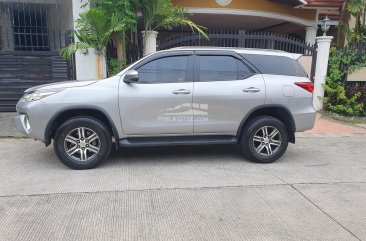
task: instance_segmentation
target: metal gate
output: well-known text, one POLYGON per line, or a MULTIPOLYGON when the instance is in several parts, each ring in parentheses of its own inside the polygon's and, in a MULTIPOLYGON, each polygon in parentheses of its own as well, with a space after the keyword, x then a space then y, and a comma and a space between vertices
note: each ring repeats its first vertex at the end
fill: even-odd
POLYGON ((312 64, 310 78, 313 80, 315 73, 317 50, 317 46, 315 45, 308 44, 302 39, 292 36, 283 35, 275 33, 252 32, 246 31, 231 31, 219 30, 217 31, 209 31, 208 34, 209 39, 208 40, 197 34, 182 34, 173 36, 159 43, 159 49, 162 50, 176 47, 187 46, 204 46, 227 47, 257 48, 264 49, 271 49, 284 51, 292 53, 296 53, 312 57, 312 64))
POLYGON ((73 36, 70 37, 70 30, 73 24, 72 11, 72 0, 55 0, 51 1, 39 0, 24 0, 20 1, 8 0, 0 0, 0 112, 9 111, 15 111, 15 105, 25 89, 42 84, 73 79, 74 75, 73 61, 67 61, 59 56, 59 50, 73 41, 73 36))

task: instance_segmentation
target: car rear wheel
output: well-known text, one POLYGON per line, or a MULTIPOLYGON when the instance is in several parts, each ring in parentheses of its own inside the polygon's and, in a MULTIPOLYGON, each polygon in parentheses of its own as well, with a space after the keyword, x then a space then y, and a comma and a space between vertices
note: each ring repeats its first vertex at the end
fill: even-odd
POLYGON ((110 133, 104 124, 95 119, 87 117, 75 117, 63 123, 56 132, 54 140, 54 148, 59 160, 67 166, 73 169, 89 169, 97 167, 101 162, 108 158, 112 146, 111 135, 110 133))
POLYGON ((276 118, 269 116, 260 116, 250 121, 246 128, 245 128, 241 137, 241 147, 247 158, 254 162, 261 163, 271 163, 275 161, 281 157, 285 152, 288 146, 289 139, 287 130, 283 123, 276 118))

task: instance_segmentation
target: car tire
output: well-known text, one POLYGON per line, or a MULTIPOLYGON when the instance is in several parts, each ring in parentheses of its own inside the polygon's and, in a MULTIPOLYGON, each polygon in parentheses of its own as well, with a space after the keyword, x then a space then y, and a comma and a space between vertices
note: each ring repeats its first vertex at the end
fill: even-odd
POLYGON ((252 161, 258 163, 271 163, 279 159, 285 152, 288 146, 289 139, 287 130, 283 123, 278 119, 274 117, 268 116, 259 116, 250 121, 246 127, 243 131, 240 142, 241 148, 247 158, 252 161))
POLYGON ((78 170, 91 169, 96 167, 105 160, 107 159, 110 153, 112 145, 112 140, 111 135, 107 127, 103 123, 96 119, 89 117, 74 117, 62 123, 55 133, 54 142, 54 149, 56 154, 60 161, 70 168, 78 170))

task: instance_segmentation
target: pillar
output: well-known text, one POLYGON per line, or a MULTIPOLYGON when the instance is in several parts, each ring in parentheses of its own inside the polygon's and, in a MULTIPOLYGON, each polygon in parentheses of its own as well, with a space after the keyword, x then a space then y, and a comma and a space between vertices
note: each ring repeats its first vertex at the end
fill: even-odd
MULTIPOLYGON (((79 50, 75 53, 75 57, 76 79, 78 80, 97 80, 97 71, 96 64, 97 58, 96 54, 95 49, 88 49, 87 51, 83 51, 79 50)), ((79 18, 80 14, 85 12, 89 10, 89 6, 81 7, 86 3, 82 1, 72 1, 73 6, 73 10, 74 30, 76 27, 75 21, 79 18)), ((105 55, 102 55, 100 62, 102 66, 102 75, 104 79, 107 74, 105 60, 105 55)), ((75 41, 78 41, 76 37, 75 35, 75 41)))
POLYGON ((154 31, 141 31, 141 33, 143 38, 144 44, 143 42, 144 48, 144 52, 143 50, 144 56, 148 55, 157 51, 157 38, 158 32, 154 31))
POLYGON ((317 26, 308 26, 310 27, 306 27, 306 35, 305 39, 306 43, 313 45, 314 45, 316 41, 317 29, 318 29, 317 26))
POLYGON ((323 101, 320 99, 324 97, 324 89, 323 84, 325 84, 328 67, 328 64, 330 49, 331 42, 333 38, 332 36, 324 36, 320 37, 317 37, 316 40, 318 47, 316 67, 314 83, 313 101, 313 105, 315 109, 315 110, 320 111, 323 107, 323 101))

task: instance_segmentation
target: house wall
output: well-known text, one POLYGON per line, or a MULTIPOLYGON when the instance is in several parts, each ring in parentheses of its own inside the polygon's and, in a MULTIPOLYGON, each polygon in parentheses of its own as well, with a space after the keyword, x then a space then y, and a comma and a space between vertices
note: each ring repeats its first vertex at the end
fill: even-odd
POLYGON ((13 32, 11 27, 11 18, 10 14, 6 9, 3 4, 0 4, 0 29, 1 27, 0 36, 0 41, 1 45, 0 50, 3 51, 9 51, 14 49, 14 37, 13 32))
POLYGON ((51 49, 59 49, 66 46, 66 39, 69 31, 74 29, 73 23, 72 8, 72 0, 65 1, 63 0, 54 0, 55 4, 50 5, 47 12, 48 20, 48 27, 50 35, 50 45, 51 49))
POLYGON ((173 0, 174 5, 178 5, 183 7, 192 8, 216 8, 229 9, 248 10, 266 12, 276 13, 280 14, 287 15, 312 21, 316 19, 316 9, 297 9, 283 5, 270 2, 266 0, 232 0, 230 4, 223 6, 219 4, 214 0, 199 0, 201 1, 193 0, 173 0))
POLYGON ((312 62, 312 56, 301 56, 298 60, 298 61, 303 67, 306 72, 307 72, 308 76, 312 75, 311 74, 312 62))
POLYGON ((347 79, 349 81, 366 81, 366 67, 364 67, 362 68, 357 70, 349 75, 347 79))
POLYGON ((24 4, 42 4, 42 8, 46 10, 47 20, 48 33, 49 47, 53 50, 58 50, 66 45, 66 35, 68 31, 72 30, 74 28, 73 24, 72 7, 72 0, 5 0, 0 3, 0 23, 1 29, 0 34, 2 46, 2 51, 9 51, 14 50, 14 34, 12 24, 12 18, 10 8, 16 8, 21 9, 24 4))
MULTIPOLYGON (((93 80, 97 79, 97 71, 96 67, 97 61, 97 56, 94 49, 88 49, 87 53, 82 53, 79 49, 75 54, 76 79, 79 80, 93 80)), ((88 8, 81 8, 81 7, 83 3, 82 2, 78 0, 74 0, 73 3, 72 10, 73 8, 73 18, 74 20, 78 19, 80 14, 88 10, 88 8)), ((107 76, 105 59, 105 55, 102 55, 101 57, 102 71, 102 75, 104 79, 107 76)), ((76 38, 75 41, 79 41, 76 38)))

